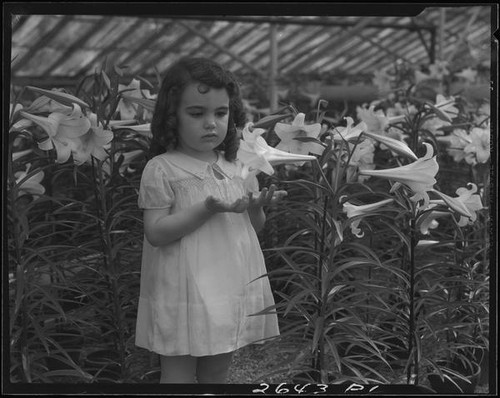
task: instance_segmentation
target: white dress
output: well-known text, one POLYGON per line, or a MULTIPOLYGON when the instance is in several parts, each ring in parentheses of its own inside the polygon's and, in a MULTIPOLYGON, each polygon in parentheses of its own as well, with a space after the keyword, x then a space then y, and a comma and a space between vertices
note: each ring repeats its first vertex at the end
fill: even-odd
MULTIPOLYGON (((274 304, 268 277, 262 277, 267 272, 257 235, 251 224, 248 214, 244 213, 217 213, 199 228, 177 241, 163 247, 152 247, 144 236, 141 272, 140 294, 136 330, 136 345, 162 355, 181 355, 204 356, 229 352, 263 339, 279 335, 277 318, 275 314, 251 316, 274 304)), ((231 203, 245 193, 243 181, 237 174, 238 162, 227 162, 221 153, 217 162, 212 165, 176 151, 172 151, 157 156, 148 162, 143 172, 138 201, 139 207, 145 209, 163 209, 167 212, 174 213, 203 200, 210 195, 231 203)), ((256 178, 253 184, 253 191, 259 191, 256 178)))

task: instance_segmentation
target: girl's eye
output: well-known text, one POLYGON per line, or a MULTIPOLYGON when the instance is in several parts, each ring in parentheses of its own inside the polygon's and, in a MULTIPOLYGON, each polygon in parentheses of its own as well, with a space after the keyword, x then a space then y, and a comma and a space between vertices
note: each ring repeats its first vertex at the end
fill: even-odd
POLYGON ((221 118, 225 117, 228 113, 227 111, 219 111, 221 112, 217 112, 216 115, 217 117, 221 118))
POLYGON ((201 117, 203 114, 199 112, 193 112, 195 113, 190 113, 190 116, 195 117, 201 117))

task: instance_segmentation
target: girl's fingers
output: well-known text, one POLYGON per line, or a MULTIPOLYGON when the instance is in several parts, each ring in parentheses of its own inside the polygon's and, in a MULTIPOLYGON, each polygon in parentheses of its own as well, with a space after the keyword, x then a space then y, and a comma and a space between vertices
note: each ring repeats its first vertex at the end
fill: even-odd
POLYGON ((269 189, 268 194, 267 192, 266 203, 272 202, 271 201, 273 198, 274 194, 276 190, 276 186, 273 184, 272 184, 269 189))
POLYGON ((266 188, 264 188, 261 192, 259 197, 258 204, 261 204, 266 201, 268 189, 266 188))
POLYGON ((268 188, 263 188, 258 197, 254 199, 254 194, 250 192, 247 197, 249 202, 248 202, 250 206, 255 207, 262 206, 277 202, 287 195, 287 192, 283 190, 277 190, 277 186, 273 184, 268 188))
POLYGON ((281 190, 274 192, 274 196, 273 200, 276 201, 278 201, 282 199, 288 195, 287 191, 281 190))
POLYGON ((229 207, 230 211, 240 213, 244 211, 248 208, 249 202, 249 197, 246 196, 237 200, 231 205, 229 207))
POLYGON ((240 205, 242 201, 242 199, 239 199, 234 202, 233 203, 229 208, 233 211, 236 211, 240 205))

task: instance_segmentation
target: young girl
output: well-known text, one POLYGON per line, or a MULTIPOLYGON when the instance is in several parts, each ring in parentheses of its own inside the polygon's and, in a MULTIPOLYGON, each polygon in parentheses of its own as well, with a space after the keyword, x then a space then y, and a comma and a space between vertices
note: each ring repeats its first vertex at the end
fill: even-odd
POLYGON ((258 182, 254 179, 251 192, 245 191, 242 178, 237 175, 239 163, 236 157, 239 140, 236 127, 243 127, 245 118, 238 85, 232 74, 210 60, 199 58, 181 59, 171 67, 162 82, 151 126, 153 136, 150 159, 142 175, 138 204, 144 211, 144 240, 136 336, 136 345, 160 354, 161 383, 225 383, 233 351, 244 346, 279 334, 276 314, 251 316, 274 303, 268 279, 263 256, 256 233, 265 223, 264 206, 287 194, 273 186, 258 193, 258 182))

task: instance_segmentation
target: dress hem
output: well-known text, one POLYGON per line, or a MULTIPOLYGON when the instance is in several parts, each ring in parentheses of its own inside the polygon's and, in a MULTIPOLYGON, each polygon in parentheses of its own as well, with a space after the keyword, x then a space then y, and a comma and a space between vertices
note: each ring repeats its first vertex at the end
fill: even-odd
POLYGON ((279 335, 272 336, 262 339, 246 343, 240 344, 242 345, 237 345, 233 348, 229 348, 222 350, 217 350, 217 352, 208 353, 204 354, 195 354, 188 352, 180 352, 167 353, 163 351, 152 348, 146 345, 142 345, 138 343, 134 343, 137 347, 145 349, 153 353, 164 356, 181 356, 188 355, 194 357, 198 357, 211 356, 233 352, 234 352, 249 345, 257 344, 261 345, 265 343, 266 341, 279 336, 279 335))

